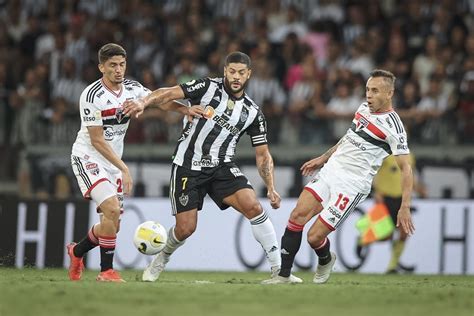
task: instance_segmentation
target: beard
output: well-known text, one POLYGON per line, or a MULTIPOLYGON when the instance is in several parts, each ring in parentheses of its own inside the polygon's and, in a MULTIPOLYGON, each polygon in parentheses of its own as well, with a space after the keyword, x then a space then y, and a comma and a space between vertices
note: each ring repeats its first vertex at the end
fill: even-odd
POLYGON ((246 80, 244 84, 238 89, 236 90, 232 89, 231 83, 229 81, 225 76, 224 79, 224 83, 227 89, 233 93, 233 94, 237 94, 241 92, 246 89, 246 88, 248 84, 249 80, 246 80))

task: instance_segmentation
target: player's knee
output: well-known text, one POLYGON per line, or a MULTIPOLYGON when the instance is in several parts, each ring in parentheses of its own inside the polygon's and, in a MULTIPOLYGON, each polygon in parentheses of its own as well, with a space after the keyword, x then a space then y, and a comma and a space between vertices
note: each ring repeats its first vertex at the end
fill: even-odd
POLYGON ((306 212, 298 208, 296 208, 291 212, 289 220, 294 223, 301 225, 302 225, 306 224, 306 220, 307 216, 306 212))
POLYGON ((261 205, 258 201, 253 201, 253 202, 249 204, 246 208, 246 214, 248 218, 253 218, 259 215, 263 212, 263 209, 261 205))
POLYGON ((177 224, 175 227, 175 233, 176 237, 180 240, 183 240, 187 238, 192 235, 195 232, 196 228, 196 224, 194 223, 189 222, 185 223, 177 224))

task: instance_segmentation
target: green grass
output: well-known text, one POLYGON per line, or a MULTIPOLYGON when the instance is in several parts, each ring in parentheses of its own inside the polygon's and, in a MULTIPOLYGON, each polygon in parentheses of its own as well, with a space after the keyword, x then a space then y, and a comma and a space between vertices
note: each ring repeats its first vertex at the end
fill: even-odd
POLYGON ((212 315, 226 316, 231 315, 245 316, 262 315, 302 315, 323 316, 346 315, 353 316, 366 315, 420 315, 425 316, 444 315, 473 315, 474 307, 474 276, 400 275, 333 274, 328 284, 316 285, 311 283, 312 273, 295 273, 304 279, 305 283, 298 285, 259 285, 260 281, 268 277, 268 274, 261 273, 205 272, 179 272, 165 271, 159 281, 154 283, 145 283, 137 281, 142 271, 123 271, 122 276, 128 283, 121 284, 99 283, 95 281, 96 271, 86 271, 82 281, 69 282, 66 270, 54 269, 23 269, 23 270, 0 268, 0 316, 27 315, 44 316, 63 315, 67 316, 110 315, 168 316, 181 315, 191 316, 212 315))

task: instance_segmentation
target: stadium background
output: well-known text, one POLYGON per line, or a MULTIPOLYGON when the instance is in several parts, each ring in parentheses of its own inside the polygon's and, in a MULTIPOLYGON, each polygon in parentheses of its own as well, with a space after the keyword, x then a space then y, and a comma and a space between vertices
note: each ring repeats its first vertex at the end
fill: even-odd
MULTIPOLYGON (((305 160, 325 151, 345 130, 355 110, 364 96, 364 84, 370 70, 376 67, 392 70, 398 78, 395 105, 409 132, 409 144, 417 160, 417 173, 429 193, 426 201, 418 201, 447 212, 442 218, 448 222, 449 234, 435 236, 437 246, 446 244, 447 256, 461 258, 450 272, 474 274, 474 244, 468 233, 474 229, 474 34, 474 2, 469 0, 413 1, 276 0, 272 1, 207 0, 189 1, 180 0, 130 1, 96 0, 56 1, 51 0, 0 0, 0 177, 1 251, 2 263, 8 265, 63 266, 66 221, 69 202, 78 210, 88 210, 90 206, 78 200, 79 193, 69 165, 70 148, 80 124, 77 101, 83 88, 98 77, 96 54, 99 47, 108 42, 119 42, 128 52, 127 77, 138 80, 151 89, 172 85, 203 76, 219 76, 222 72, 222 59, 229 51, 240 50, 251 55, 254 71, 247 92, 262 108, 268 120, 270 147, 275 159, 277 187, 285 199, 297 197, 306 180, 299 175, 299 167, 305 160), (24 260, 14 259, 21 244, 24 249, 24 260), (458 202, 463 204, 454 211, 450 205, 458 202), (44 235, 35 234, 46 223, 44 235), (32 232, 22 240, 20 231, 32 232), (48 240, 56 240, 51 247, 48 240)), ((145 197, 140 203, 156 202, 157 210, 143 210, 165 223, 170 217, 166 202, 170 157, 179 134, 181 117, 152 109, 138 121, 133 121, 127 136, 124 159, 130 166, 135 182, 135 197, 145 197)), ((253 150, 244 136, 238 148, 238 160, 263 198, 263 188, 255 168, 253 150)), ((71 238, 78 239, 86 231, 90 218, 86 211, 76 211, 73 218, 76 222, 71 238)), ((417 222, 418 232, 433 232, 433 227, 417 222)), ((291 209, 285 208, 276 216, 286 217, 291 209)), ((441 262, 443 250, 437 252, 436 262, 441 262)), ((435 273, 444 273, 440 263, 435 273)))

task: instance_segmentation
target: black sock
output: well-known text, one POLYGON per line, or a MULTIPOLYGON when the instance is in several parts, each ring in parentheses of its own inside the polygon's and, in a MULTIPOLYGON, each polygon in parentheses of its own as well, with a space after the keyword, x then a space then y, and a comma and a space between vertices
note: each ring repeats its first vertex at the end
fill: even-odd
POLYGON ((328 264, 331 260, 330 247, 330 242, 328 238, 326 237, 325 241, 323 241, 323 245, 316 249, 316 247, 314 250, 319 259, 319 265, 324 265, 328 264))
POLYGON ((115 236, 113 237, 99 237, 100 248, 101 260, 101 271, 105 271, 111 269, 113 269, 113 260, 115 248, 116 238, 115 236))
POLYGON ((290 276, 295 256, 300 248, 302 237, 302 231, 293 231, 286 228, 283 236, 281 242, 281 257, 282 261, 281 268, 279 275, 283 277, 288 277, 290 276))
POLYGON ((89 251, 99 245, 94 243, 88 238, 90 237, 86 236, 73 248, 73 252, 76 257, 82 257, 89 251))

